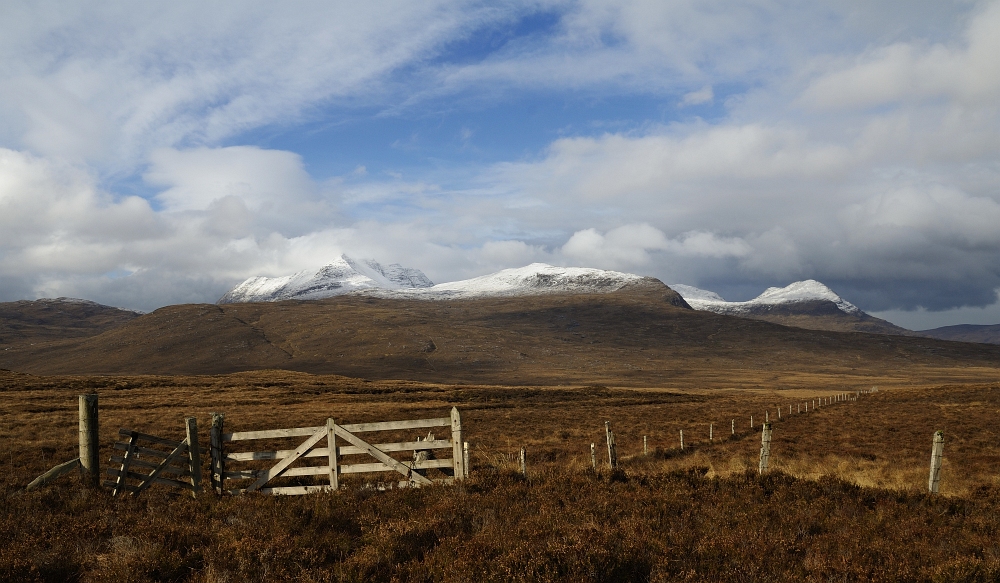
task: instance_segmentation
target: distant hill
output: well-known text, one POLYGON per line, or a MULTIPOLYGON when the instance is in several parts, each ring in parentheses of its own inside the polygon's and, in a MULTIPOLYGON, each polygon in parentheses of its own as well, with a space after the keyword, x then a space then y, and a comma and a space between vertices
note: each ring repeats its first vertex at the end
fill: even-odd
POLYGON ((783 288, 771 287, 752 300, 741 302, 729 302, 714 292, 682 284, 670 284, 671 288, 681 294, 692 308, 715 313, 767 321, 779 324, 809 329, 847 332, 851 331, 882 334, 913 335, 911 331, 867 314, 838 295, 825 285, 815 280, 806 280, 793 283, 783 288))
POLYGON ((928 330, 919 331, 918 334, 929 337, 944 340, 993 344, 1000 344, 1000 324, 994 325, 957 325, 949 326, 928 330))
POLYGON ((71 338, 79 338, 93 336, 117 327, 140 316, 141 312, 112 307, 85 300, 68 298, 30 300, 0 303, 0 345, 42 342, 71 338))

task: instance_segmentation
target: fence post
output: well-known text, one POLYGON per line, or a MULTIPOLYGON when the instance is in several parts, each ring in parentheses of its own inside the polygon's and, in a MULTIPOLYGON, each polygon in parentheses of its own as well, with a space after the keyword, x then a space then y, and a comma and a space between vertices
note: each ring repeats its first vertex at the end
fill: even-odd
POLYGON ((645 434, 643 437, 643 454, 644 456, 648 455, 648 446, 647 437, 645 434))
POLYGON ((189 469, 191 476, 191 483, 193 488, 192 495, 195 497, 201 493, 201 469, 200 450, 198 436, 197 421, 195 417, 185 417, 185 423, 189 454, 189 469))
POLYGON ((750 428, 752 429, 754 428, 753 417, 751 414, 750 419, 750 428))
POLYGON ((609 462, 609 466, 611 470, 617 469, 617 457, 616 446, 613 433, 610 428, 610 421, 605 421, 606 429, 606 435, 608 452, 609 462))
POLYGON ((765 411, 765 423, 769 423, 769 411, 765 411))
POLYGON ((710 442, 714 442, 714 438, 713 423, 710 423, 710 427, 709 436, 710 442))
POLYGON ((683 452, 684 448, 684 443, 683 430, 680 430, 680 448, 683 452))
POLYGON ((939 430, 933 435, 932 451, 930 469, 929 481, 928 485, 930 493, 939 493, 940 474, 943 454, 944 436, 944 432, 939 430))
POLYGON ((734 437, 735 435, 735 419, 732 419, 731 424, 731 433, 734 437))
POLYGON ((98 394, 85 394, 79 396, 79 457, 86 485, 96 488, 100 486, 99 449, 99 437, 98 394))
POLYGON ((462 480, 465 476, 465 469, 463 447, 462 430, 460 416, 457 407, 453 407, 451 411, 451 425, 453 452, 453 456, 454 476, 455 480, 462 480))
POLYGON ((766 422, 763 426, 761 448, 760 452, 759 471, 761 475, 767 471, 770 453, 771 435, 771 424, 766 422))
POLYGON ((463 443, 463 456, 465 477, 468 478, 470 474, 471 470, 470 455, 469 444, 467 441, 463 443))
POLYGON ((526 450, 523 446, 520 450, 519 458, 520 472, 525 478, 527 477, 526 460, 526 450))
POLYGON ((333 491, 339 490, 339 478, 340 474, 338 461, 339 455, 338 447, 336 441, 336 426, 335 421, 331 418, 327 418, 327 437, 328 459, 328 475, 330 487, 333 491))
POLYGON ((597 471, 596 450, 596 445, 592 441, 591 445, 590 450, 591 455, 592 467, 595 472, 597 471))
POLYGON ((212 424, 210 432, 211 481, 211 486, 219 496, 223 493, 224 473, 225 467, 222 436, 224 427, 224 413, 218 412, 212 412, 212 424))

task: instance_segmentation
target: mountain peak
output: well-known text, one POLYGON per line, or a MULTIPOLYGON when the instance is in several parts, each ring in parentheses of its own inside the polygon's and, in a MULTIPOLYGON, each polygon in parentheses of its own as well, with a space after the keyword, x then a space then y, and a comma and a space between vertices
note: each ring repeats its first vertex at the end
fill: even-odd
POLYGON ((343 253, 330 263, 316 270, 304 270, 288 276, 270 278, 262 276, 251 277, 227 292, 217 303, 221 304, 249 302, 266 302, 296 299, 303 300, 330 297, 367 289, 383 289, 422 288, 433 286, 433 282, 419 270, 395 264, 384 266, 372 259, 355 260, 343 253))
POLYGON ((784 287, 770 287, 754 299, 742 302, 729 302, 714 292, 682 284, 671 284, 670 287, 678 292, 694 309, 710 311, 723 314, 738 315, 748 314, 765 307, 820 301, 832 302, 842 312, 853 315, 864 314, 861 310, 842 298, 821 282, 810 279, 791 283, 784 287))

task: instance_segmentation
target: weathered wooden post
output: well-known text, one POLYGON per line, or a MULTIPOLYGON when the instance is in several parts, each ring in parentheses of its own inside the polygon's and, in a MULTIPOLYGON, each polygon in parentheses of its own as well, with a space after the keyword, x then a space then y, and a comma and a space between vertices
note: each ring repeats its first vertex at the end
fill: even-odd
POLYGON ((732 419, 731 424, 731 435, 735 436, 735 419, 732 419))
POLYGON ((750 428, 753 429, 754 427, 753 417, 751 414, 750 419, 750 428))
POLYGON ((99 411, 97 394, 79 395, 79 458, 84 477, 84 481, 88 486, 97 488, 100 484, 99 449, 99 411))
POLYGON ((940 474, 943 454, 944 436, 943 431, 938 430, 933 437, 929 481, 928 485, 930 493, 939 493, 940 474))
POLYGON ((683 430, 680 430, 680 448, 683 452, 684 448, 684 443, 683 430))
POLYGON ((194 417, 186 417, 185 421, 186 435, 189 453, 189 466, 190 478, 192 486, 192 495, 195 497, 201 493, 201 481, 202 477, 201 472, 200 447, 198 439, 197 419, 194 417))
POLYGON ((710 427, 709 436, 710 443, 713 442, 714 442, 713 427, 713 423, 710 423, 710 427))
POLYGON ((520 450, 519 461, 520 468, 520 472, 525 478, 527 477, 526 460, 526 450, 523 446, 520 450))
POLYGON ((647 437, 645 434, 643 437, 643 454, 644 456, 648 455, 648 446, 647 437))
POLYGON ((611 470, 617 469, 617 453, 614 435, 610 428, 610 421, 606 421, 606 435, 608 452, 609 462, 609 466, 611 470))
POLYGON ((781 409, 780 406, 777 410, 778 420, 781 420, 781 409))
POLYGON ((223 493, 224 476, 225 464, 223 446, 224 413, 218 412, 212 412, 212 425, 210 431, 211 484, 216 493, 220 495, 223 493))
POLYGON ((339 468, 339 452, 336 440, 336 424, 333 418, 327 418, 327 438, 328 460, 328 477, 331 490, 335 491, 339 490, 340 469, 339 468))
POLYGON ((769 421, 769 411, 765 411, 765 423, 768 423, 769 421))
POLYGON ((457 407, 453 407, 451 411, 451 427, 453 451, 454 476, 455 480, 463 480, 466 474, 464 460, 462 431, 460 415, 457 407))
POLYGON ((801 413, 801 403, 797 403, 796 406, 796 413, 799 414, 801 413))
POLYGON ((767 471, 770 453, 771 435, 771 424, 766 422, 763 426, 759 466, 759 474, 762 474, 767 471))
POLYGON ((470 474, 471 470, 469 444, 467 441, 463 443, 463 456, 465 477, 468 478, 470 474))
POLYGON ((596 450, 596 445, 592 441, 591 445, 590 450, 591 455, 592 467, 595 472, 597 471, 596 450))

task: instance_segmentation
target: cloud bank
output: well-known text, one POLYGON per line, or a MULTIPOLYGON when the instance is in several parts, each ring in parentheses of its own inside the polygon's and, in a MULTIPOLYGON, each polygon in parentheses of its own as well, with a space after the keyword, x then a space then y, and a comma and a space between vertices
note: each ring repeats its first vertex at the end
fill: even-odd
POLYGON ((1000 322, 1000 66, 1000 3, 778 3, 548 2, 492 3, 443 1, 382 5, 306 2, 292 8, 255 1, 225 8, 178 1, 165 8, 112 3, 75 4, 13 2, 0 9, 0 300, 67 295, 144 309, 180 302, 212 301, 247 275, 280 275, 321 264, 341 252, 419 267, 439 282, 538 261, 627 270, 713 289, 734 300, 753 297, 766 287, 806 278, 821 279, 855 304, 905 325, 1000 322), (317 171, 315 141, 348 126, 373 135, 390 123, 401 129, 365 161, 338 175, 317 171), (427 134, 428 119, 461 119, 450 145, 427 134), (504 142, 503 156, 485 151, 486 139, 504 142), (531 117, 532 109, 566 112, 562 118, 531 117), (521 141, 538 126, 544 144, 521 141), (269 145, 269 135, 282 135, 286 148, 269 145))

